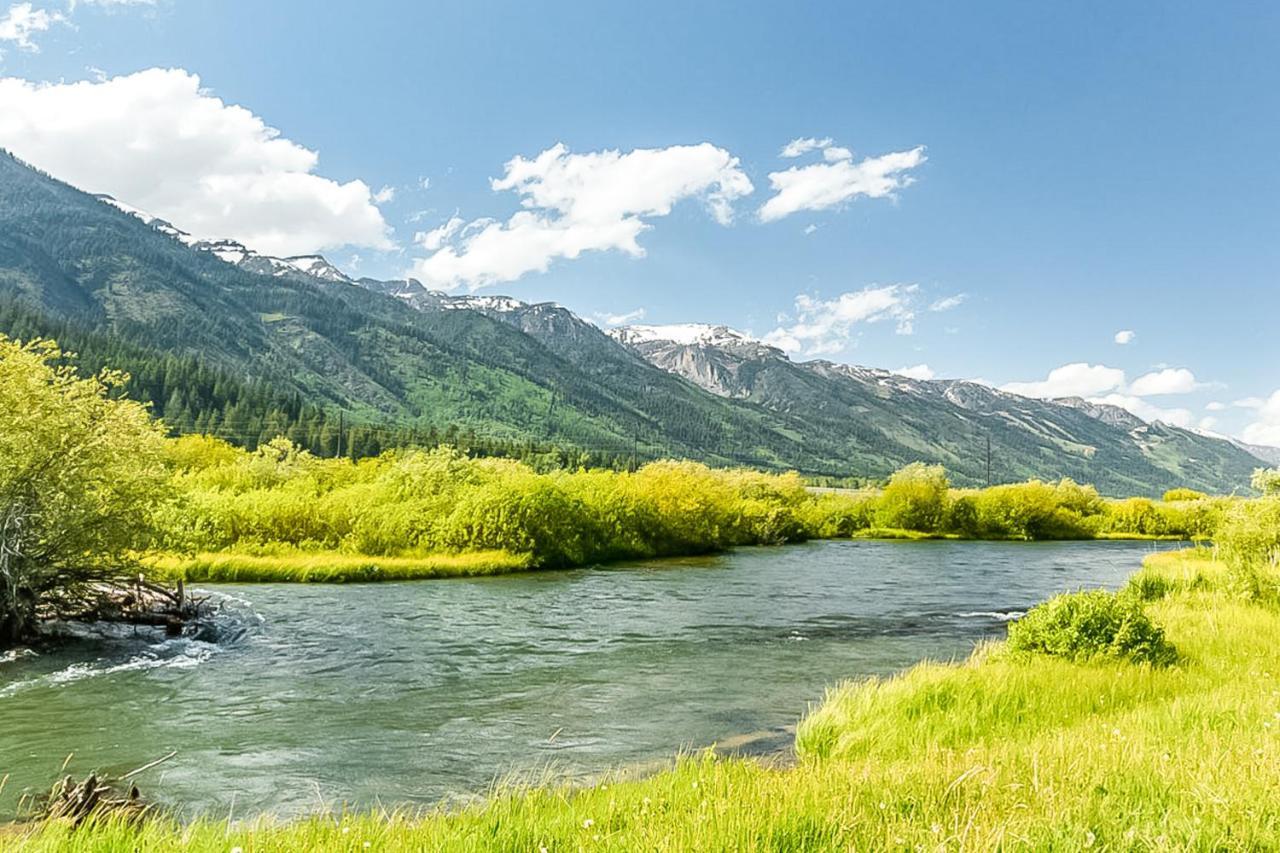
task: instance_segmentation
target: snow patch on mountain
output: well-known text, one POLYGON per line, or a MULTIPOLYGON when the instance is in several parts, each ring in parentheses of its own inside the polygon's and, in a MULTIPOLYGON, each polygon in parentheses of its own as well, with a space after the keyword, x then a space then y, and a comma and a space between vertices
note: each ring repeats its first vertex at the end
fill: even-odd
POLYGON ((622 326, 611 330, 607 333, 620 343, 631 345, 655 342, 668 342, 688 346, 723 346, 738 343, 760 343, 756 339, 724 325, 697 323, 662 325, 634 325, 622 326))

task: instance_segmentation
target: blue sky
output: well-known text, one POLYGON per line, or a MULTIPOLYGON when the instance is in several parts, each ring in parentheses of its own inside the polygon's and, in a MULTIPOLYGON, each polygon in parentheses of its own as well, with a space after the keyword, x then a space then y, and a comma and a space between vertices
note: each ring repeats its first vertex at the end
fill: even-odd
POLYGON ((788 347, 795 358, 818 357, 990 382, 1034 394, 1078 393, 1192 425, 1280 446, 1280 167, 1280 5, 1258 3, 708 4, 489 3, 437 4, 85 0, 0 3, 0 144, 89 190, 110 192, 202 236, 233 235, 275 254, 322 250, 350 272, 388 278, 413 272, 440 286, 559 302, 598 322, 644 311, 641 323, 722 322, 788 347), (779 154, 796 139, 831 140, 791 159, 779 154), (780 199, 771 174, 795 184, 780 199))

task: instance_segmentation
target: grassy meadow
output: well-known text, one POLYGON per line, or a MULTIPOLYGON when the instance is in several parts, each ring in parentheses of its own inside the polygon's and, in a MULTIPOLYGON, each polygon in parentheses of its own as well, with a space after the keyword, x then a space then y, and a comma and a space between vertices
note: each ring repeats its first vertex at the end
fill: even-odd
POLYGON ((848 849, 1273 850, 1280 838, 1280 527, 1265 527, 1280 501, 1272 497, 1233 511, 1216 547, 1151 555, 1120 593, 1066 594, 1034 609, 1010 631, 1010 641, 983 645, 961 663, 921 663, 897 675, 836 685, 798 726, 795 764, 781 767, 705 754, 675 758, 670 769, 639 779, 620 776, 584 788, 552 784, 498 786, 482 804, 413 812, 326 814, 296 822, 207 820, 184 825, 159 817, 137 825, 106 819, 76 828, 54 823, 8 829, 10 843, 22 850, 600 850, 844 850, 848 849))

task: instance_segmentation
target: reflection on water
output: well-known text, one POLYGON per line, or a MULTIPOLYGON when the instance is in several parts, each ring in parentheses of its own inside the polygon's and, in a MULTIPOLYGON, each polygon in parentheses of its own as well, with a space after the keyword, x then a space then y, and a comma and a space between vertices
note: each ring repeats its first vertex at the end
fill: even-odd
POLYGON ((20 790, 50 784, 70 752, 72 771, 125 772, 176 749, 179 755, 144 776, 144 790, 193 812, 290 814, 334 804, 419 803, 482 792, 496 777, 546 770, 575 775, 664 760, 681 748, 727 741, 751 751, 785 742, 790 727, 827 686, 843 678, 887 673, 922 659, 963 657, 980 638, 1003 635, 1006 622, 1051 593, 1082 586, 1115 586, 1134 570, 1152 543, 823 542, 782 548, 745 549, 725 556, 491 578, 359 586, 227 585, 212 590, 224 607, 215 636, 161 641, 129 632, 104 643, 76 639, 55 651, 0 656, 0 775, 10 774, 0 813, 10 812, 20 790))

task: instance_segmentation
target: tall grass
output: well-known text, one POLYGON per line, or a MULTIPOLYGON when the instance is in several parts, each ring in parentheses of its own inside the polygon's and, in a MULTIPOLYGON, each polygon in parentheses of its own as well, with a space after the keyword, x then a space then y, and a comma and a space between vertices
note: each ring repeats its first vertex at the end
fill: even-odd
POLYGON ((337 583, 387 581, 476 576, 517 572, 530 569, 530 555, 520 555, 499 551, 480 551, 455 554, 430 554, 418 556, 372 556, 334 552, 314 552, 286 550, 273 553, 248 553, 237 551, 197 554, 192 556, 154 555, 147 558, 147 567, 159 578, 191 582, 270 582, 337 583))
POLYGON ((796 476, 711 468, 692 462, 659 461, 632 472, 589 470, 540 473, 512 460, 470 458, 452 449, 394 452, 357 462, 316 458, 279 438, 250 453, 209 438, 188 436, 171 442, 168 455, 179 499, 167 510, 168 551, 190 557, 152 560, 192 579, 346 580, 456 574, 451 567, 465 565, 479 571, 588 565, 602 562, 710 552, 741 545, 779 543, 831 537, 894 538, 1084 539, 1098 537, 1184 538, 1210 535, 1234 501, 1176 494, 1177 501, 1105 500, 1092 488, 1070 482, 1009 484, 978 491, 952 491, 942 468, 913 464, 894 475, 883 490, 815 494, 796 476), (287 560, 249 559, 264 549, 311 555, 287 560), (458 562, 452 555, 498 551, 514 557, 458 562))
POLYGON ((1230 569, 1203 554, 1149 557, 1143 573, 1165 578, 1165 593, 1145 608, 1182 654, 1176 666, 1156 667, 1118 661, 1074 662, 1048 655, 1009 655, 1000 643, 984 646, 962 664, 924 663, 892 678, 865 680, 837 687, 799 726, 797 764, 782 770, 739 759, 685 756, 666 771, 638 780, 613 779, 587 788, 544 786, 499 788, 477 806, 419 812, 334 814, 283 824, 264 820, 230 825, 217 819, 182 825, 161 819, 137 827, 111 821, 74 831, 60 824, 9 830, 10 846, 30 850, 475 850, 846 850, 850 849, 1275 850, 1280 836, 1280 610, 1239 596, 1224 581, 1230 569))

